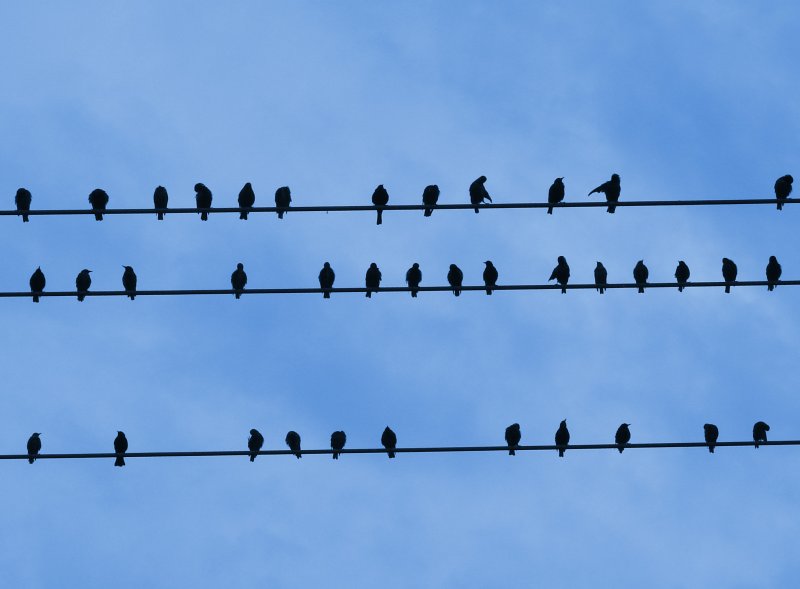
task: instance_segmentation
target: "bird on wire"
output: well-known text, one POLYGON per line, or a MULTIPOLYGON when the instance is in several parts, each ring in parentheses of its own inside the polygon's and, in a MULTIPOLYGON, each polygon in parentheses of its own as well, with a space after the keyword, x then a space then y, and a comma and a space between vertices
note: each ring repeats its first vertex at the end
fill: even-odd
POLYGON ((202 183, 196 183, 194 186, 196 203, 196 207, 201 216, 201 221, 207 221, 210 207, 211 208, 213 197, 212 192, 202 183))
POLYGON ((474 181, 471 184, 469 188, 470 201, 474 208, 476 214, 479 213, 479 205, 485 201, 493 202, 484 184, 487 180, 486 176, 482 175, 474 181))
POLYGON ((570 434, 566 424, 566 420, 562 420, 558 429, 555 435, 555 444, 558 448, 559 457, 564 457, 565 450, 569 443, 570 438, 570 434))
POLYGON ((323 268, 321 270, 318 277, 320 288, 324 291, 323 294, 324 298, 329 299, 330 297, 330 290, 333 286, 335 279, 335 274, 329 262, 324 262, 323 268))
POLYGON ((29 222, 29 215, 25 213, 29 212, 32 200, 32 194, 25 188, 21 187, 16 191, 15 200, 16 210, 21 213, 23 222, 29 222))
POLYGON ((247 444, 250 452, 250 462, 254 462, 258 453, 261 449, 264 443, 264 438, 262 434, 256 429, 251 429, 247 444))
POLYGON ((378 291, 382 277, 381 272, 376 263, 372 262, 365 275, 366 297, 371 299, 371 294, 378 291))
POLYGON ((631 438, 631 434, 629 428, 630 424, 624 423, 619 426, 619 427, 615 435, 615 444, 616 444, 621 455, 624 449, 624 446, 628 444, 631 438))
POLYGON ((505 428, 505 440, 509 448, 509 455, 514 456, 515 454, 515 449, 519 446, 521 439, 521 431, 520 426, 517 422, 505 428))
POLYGON ((288 186, 283 186, 276 189, 275 196, 275 202, 279 219, 283 219, 284 215, 289 207, 292 199, 290 190, 288 186))
POLYGON ((493 289, 496 285, 499 275, 498 271, 491 261, 488 260, 484 262, 485 264, 485 268, 483 272, 483 279, 485 284, 486 290, 486 295, 492 295, 493 289))
POLYGON ((604 294, 607 284, 607 271, 601 262, 597 261, 596 266, 594 270, 594 277, 595 281, 596 289, 600 294, 604 294))
POLYGON ((128 441, 123 431, 118 431, 113 443, 116 456, 114 466, 119 467, 125 466, 124 455, 128 449, 128 441))
POLYGON ((137 277, 132 267, 123 265, 124 271, 122 278, 123 287, 131 301, 135 299, 137 284, 137 277))
POLYGON ((463 273, 458 266, 454 264, 450 264, 449 269, 447 276, 448 282, 452 289, 454 296, 460 296, 462 287, 463 279, 463 273))
POLYGON ((285 438, 285 443, 298 459, 302 458, 301 449, 301 437, 297 432, 293 431, 289 431, 285 438))
POLYGON ((428 185, 424 190, 422 196, 423 205, 425 206, 424 213, 424 217, 430 217, 438 201, 440 194, 440 190, 438 185, 428 185))
POLYGON ((91 280, 90 273, 93 271, 86 269, 81 270, 76 278, 76 283, 77 298, 80 302, 84 301, 86 293, 89 289, 91 285, 91 280))
POLYGON ((28 460, 29 464, 33 464, 42 447, 42 443, 40 437, 43 434, 39 433, 33 433, 30 437, 27 442, 27 448, 28 460))
POLYGON ((389 458, 395 458, 395 452, 397 444, 397 437, 395 433, 392 429, 387 426, 383 432, 381 438, 381 444, 386 448, 387 452, 389 458))
POLYGON ((767 434, 766 432, 770 430, 770 426, 763 421, 759 421, 754 424, 753 429, 753 435, 754 445, 756 449, 759 448, 759 442, 767 442, 767 434))
MULTIPOLYGON (((104 211, 109 201, 109 195, 103 190, 98 188, 93 190, 89 195, 88 199, 94 211, 104 211)), ((102 213, 96 212, 94 217, 98 221, 102 221, 103 217, 102 213)))
MULTIPOLYGON (((551 205, 559 203, 564 200, 565 192, 565 187, 563 181, 563 177, 559 178, 557 177, 549 189, 548 196, 548 203, 551 205)), ((549 206, 547 210, 547 214, 553 214, 553 207, 549 206)))
POLYGON ((735 283, 738 272, 738 269, 735 263, 731 260, 727 258, 722 258, 722 272, 725 283, 726 281, 725 293, 730 293, 731 285, 735 283))
POLYGON ((777 209, 782 210, 784 202, 788 198, 792 191, 793 177, 790 175, 784 175, 776 180, 774 187, 774 189, 777 201, 777 209))
POLYGON ((570 269, 564 256, 558 256, 557 261, 557 265, 553 270, 548 281, 556 280, 562 287, 561 292, 565 295, 567 291, 566 287, 570 276, 570 269))
POLYGON ((719 434, 719 430, 717 426, 713 424, 704 424, 704 438, 707 445, 708 443, 709 452, 713 454, 718 438, 719 434))
POLYGON ((168 194, 166 188, 158 185, 154 191, 153 197, 154 207, 157 211, 157 220, 164 220, 164 210, 166 210, 168 206, 168 194))
POLYGON ((29 282, 30 288, 33 295, 32 299, 34 303, 38 303, 40 299, 38 295, 42 293, 46 284, 45 276, 40 267, 38 267, 31 276, 29 282))
MULTIPOLYGON (((604 193, 608 203, 617 203, 619 199, 621 191, 620 178, 616 173, 612 175, 610 180, 598 186, 589 193, 590 196, 595 193, 604 193)), ((613 214, 616 208, 615 204, 609 204, 606 211, 613 214)))
POLYGON ((768 283, 768 291, 772 291, 777 285, 782 273, 782 269, 780 264, 777 260, 775 256, 770 256, 768 264, 766 267, 766 276, 768 283))
POLYGON ((638 287, 638 293, 644 293, 647 280, 649 276, 649 270, 643 262, 643 260, 639 260, 633 270, 633 276, 636 283, 638 287))
POLYGON ((344 447, 346 443, 346 435, 344 431, 336 431, 332 433, 330 442, 332 450, 334 450, 332 457, 335 461, 339 458, 340 452, 344 447))
POLYGON ((247 182, 239 192, 238 199, 239 208, 244 209, 240 213, 240 220, 248 220, 248 209, 251 209, 255 203, 255 194, 250 182, 247 182))
POLYGON ((231 276, 231 284, 234 291, 235 298, 239 299, 247 283, 247 277, 242 263, 238 263, 236 269, 231 276))
POLYGON ((383 208, 388 204, 389 198, 388 192, 381 183, 375 189, 372 196, 372 203, 377 207, 377 218, 376 225, 382 225, 382 218, 383 208))
POLYGON ((419 285, 422 279, 422 274, 418 263, 414 262, 411 267, 407 270, 405 279, 408 286, 411 290, 411 296, 416 299, 419 285))
POLYGON ((675 271, 674 275, 678 284, 678 288, 679 292, 682 292, 690 276, 690 270, 688 266, 683 260, 679 261, 675 271))

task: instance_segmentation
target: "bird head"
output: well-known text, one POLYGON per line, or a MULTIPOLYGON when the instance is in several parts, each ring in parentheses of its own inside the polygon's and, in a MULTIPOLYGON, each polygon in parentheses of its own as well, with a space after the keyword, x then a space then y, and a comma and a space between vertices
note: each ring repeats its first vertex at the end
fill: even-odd
POLYGON ((785 181, 791 184, 792 182, 793 184, 793 177, 790 175, 785 175, 784 177, 785 181))
POLYGON ((32 437, 38 437, 42 435, 42 433, 38 433, 36 432, 32 434, 32 437))
POLYGON ((324 268, 330 268, 330 264, 329 262, 325 262, 324 264, 324 268))
POLYGON ((196 183, 194 186, 194 190, 197 192, 199 192, 205 189, 206 189, 205 185, 201 183, 196 183))
POLYGON ((777 263, 777 260, 775 256, 770 256, 769 261, 771 263, 777 263))
POLYGON ((243 270, 243 265, 242 263, 238 263, 237 266, 237 270, 243 270))
POLYGON ((567 423, 566 425, 566 419, 562 420, 560 424, 562 427, 566 427, 567 423))
POLYGON ((487 261, 483 262, 488 266, 492 266, 493 265, 492 262, 487 260, 487 261))
POLYGON ((414 269, 418 269, 419 268, 419 264, 415 262, 415 263, 412 264, 412 266, 414 269))
POLYGON ((620 179, 620 177, 618 174, 614 173, 613 175, 612 173, 611 180, 612 182, 619 183, 620 179))
POLYGON ((558 256, 557 260, 559 264, 566 263, 566 260, 564 256, 558 256))
POLYGON ((483 183, 487 181, 487 177, 482 175, 477 179, 478 182, 483 183))
POLYGON ((377 268, 377 264, 373 262, 373 263, 370 264, 370 268, 372 269, 376 269, 377 268))
POLYGON ((124 432, 118 430, 117 433, 119 435, 125 436, 123 435, 125 435, 124 432))
POLYGON ((254 429, 251 429, 250 432, 251 435, 255 435, 259 433, 258 430, 254 429))
POLYGON ((563 184, 564 177, 558 177, 560 178, 556 178, 555 182, 561 184, 563 184))

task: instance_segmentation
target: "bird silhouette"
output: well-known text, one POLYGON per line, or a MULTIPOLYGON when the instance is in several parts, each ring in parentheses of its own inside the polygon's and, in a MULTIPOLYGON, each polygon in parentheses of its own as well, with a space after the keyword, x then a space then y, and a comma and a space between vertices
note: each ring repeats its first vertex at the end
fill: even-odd
POLYGON ((388 204, 389 198, 388 192, 381 183, 375 189, 372 196, 372 203, 377 207, 377 220, 376 224, 378 225, 382 224, 382 216, 383 208, 388 204))
MULTIPOLYGON (((255 203, 255 194, 250 182, 247 182, 240 191, 238 197, 239 209, 251 209, 255 203)), ((248 220, 248 210, 242 210, 240 213, 240 220, 248 220)))
POLYGON ((250 435, 248 439, 248 448, 250 452, 250 462, 254 462, 258 453, 261 449, 264 443, 264 438, 262 434, 256 429, 250 429, 250 435))
POLYGON ((372 262, 365 275, 366 297, 371 299, 371 294, 379 289, 382 278, 382 275, 376 263, 372 262))
POLYGON ((484 185, 487 180, 486 176, 481 176, 472 182, 469 188, 470 201, 474 208, 476 214, 479 213, 479 205, 485 201, 493 202, 484 185))
POLYGON ((438 186, 434 184, 435 185, 428 185, 424 190, 422 196, 423 205, 425 205, 424 214, 425 218, 431 216, 434 209, 438 201, 440 193, 438 186))
POLYGON ((283 219, 284 214, 290 206, 291 200, 291 193, 288 186, 278 187, 275 193, 275 202, 279 219, 283 219))
POLYGON ((565 295, 567 291, 566 287, 570 276, 570 269, 564 256, 559 256, 557 259, 557 265, 553 270, 548 281, 556 280, 562 286, 561 293, 565 295))
POLYGON ((42 443, 40 437, 43 434, 39 433, 33 433, 30 437, 27 442, 27 448, 28 460, 29 464, 33 464, 42 447, 42 443))
POLYGON ((208 221, 208 214, 211 207, 213 198, 212 193, 203 183, 196 183, 194 187, 195 192, 196 206, 201 215, 201 221, 208 221))
POLYGON ((463 273, 458 266, 454 264, 450 264, 449 269, 447 276, 448 282, 452 289, 454 296, 460 296, 462 287, 463 279, 463 273))
POLYGON ((387 449, 387 453, 389 458, 395 458, 395 452, 397 444, 397 437, 393 430, 387 426, 383 432, 381 438, 381 444, 387 449))
POLYGON ((735 263, 731 260, 727 258, 722 258, 722 272, 724 280, 727 283, 725 287, 725 293, 730 293, 731 286, 736 280, 738 269, 735 263))
POLYGON ((619 427, 615 435, 615 443, 617 446, 620 453, 622 453, 625 445, 629 443, 631 436, 629 428, 630 424, 624 423, 619 426, 619 427))
MULTIPOLYGON (((103 189, 94 189, 89 195, 88 199, 94 211, 99 211, 105 210, 109 200, 108 194, 103 189)), ((103 217, 102 213, 95 213, 95 219, 98 221, 102 221, 103 217)))
POLYGON ((247 277, 242 263, 238 263, 236 269, 231 276, 231 284, 234 291, 235 298, 239 299, 247 283, 247 277))
POLYGON ((483 272, 483 278, 486 288, 486 294, 491 295, 496 285, 499 275, 498 271, 491 261, 487 261, 484 262, 486 266, 483 272))
POLYGON ((132 267, 130 266, 123 266, 124 270, 122 281, 123 287, 131 301, 135 299, 137 284, 137 277, 132 267))
POLYGON ((38 294, 41 294, 45 288, 46 282, 45 276, 40 267, 38 267, 31 276, 29 282, 30 288, 33 295, 33 303, 39 303, 39 298, 38 294))
POLYGON ((717 441, 719 435, 719 431, 717 426, 713 424, 704 424, 704 435, 705 441, 708 446, 710 453, 714 453, 714 451, 717 441))
MULTIPOLYGON (((611 179, 592 190, 589 194, 589 196, 595 193, 604 193, 608 203, 617 203, 619 199, 621 191, 620 178, 618 174, 612 174, 611 179)), ((615 204, 610 204, 607 208, 607 213, 614 213, 616 208, 615 204)))
POLYGON ((411 296, 415 298, 417 297, 418 289, 420 283, 422 279, 422 274, 418 263, 413 263, 411 268, 407 270, 405 279, 406 279, 407 284, 411 290, 411 296))
POLYGON ((16 191, 15 200, 16 210, 22 213, 23 222, 29 222, 29 215, 25 213, 30 212, 30 209, 32 198, 31 192, 24 188, 20 188, 16 191))
POLYGON ((76 278, 76 288, 78 301, 83 302, 85 297, 85 294, 89 289, 91 285, 91 279, 90 275, 91 271, 92 270, 82 269, 76 278))
POLYGON ((768 264, 766 267, 766 276, 768 283, 768 291, 772 291, 777 285, 782 273, 782 269, 780 264, 777 260, 775 256, 770 256, 768 264))
POLYGON ((335 274, 329 262, 325 262, 323 267, 320 272, 318 277, 320 288, 324 291, 323 294, 324 298, 330 298, 330 290, 333 286, 335 279, 335 274))
POLYGON ((509 455, 515 456, 515 449, 519 446, 521 439, 521 431, 520 426, 517 422, 505 428, 505 440, 509 448, 509 455))
POLYGON ((643 260, 639 260, 633 270, 633 275, 635 282, 638 286, 638 293, 645 293, 645 285, 649 276, 649 271, 646 266, 643 262, 643 260))
POLYGON ((167 209, 168 205, 168 194, 166 189, 162 186, 158 186, 155 190, 153 196, 154 207, 157 211, 157 220, 164 220, 164 213, 163 211, 167 209))
MULTIPOLYGON (((557 177, 549 189, 548 196, 548 203, 552 205, 563 201, 565 194, 565 187, 563 183, 563 177, 558 178, 557 177)), ((553 213, 553 207, 549 206, 547 211, 548 215, 553 213)))
POLYGON ((784 202, 788 198, 792 191, 793 176, 789 175, 784 175, 776 180, 774 187, 774 189, 777 201, 777 209, 782 210, 784 202))
POLYGON ((598 261, 594 270, 594 277, 596 286, 596 290, 601 294, 604 294, 607 284, 607 271, 601 262, 598 261))
POLYGON ((123 431, 118 431, 113 443, 116 456, 114 466, 120 467, 125 466, 124 455, 128 449, 128 441, 123 431))
POLYGON ((770 426, 763 421, 759 421, 754 424, 753 429, 753 437, 755 448, 759 448, 759 442, 767 442, 767 434, 766 432, 770 430, 770 426))
POLYGON ((678 288, 679 292, 682 292, 690 276, 690 270, 687 264, 683 261, 679 261, 674 274, 678 284, 678 288))
POLYGON ((334 431, 331 436, 331 442, 330 442, 332 450, 334 450, 332 457, 334 459, 338 459, 341 451, 344 447, 346 443, 346 435, 344 431, 334 431))
POLYGON ((286 436, 285 441, 286 444, 298 459, 302 458, 301 449, 301 437, 297 432, 293 431, 289 431, 286 436))
POLYGON ((570 438, 570 434, 566 424, 566 420, 562 420, 558 429, 555 435, 555 444, 558 448, 559 457, 564 457, 565 450, 569 443, 570 438))

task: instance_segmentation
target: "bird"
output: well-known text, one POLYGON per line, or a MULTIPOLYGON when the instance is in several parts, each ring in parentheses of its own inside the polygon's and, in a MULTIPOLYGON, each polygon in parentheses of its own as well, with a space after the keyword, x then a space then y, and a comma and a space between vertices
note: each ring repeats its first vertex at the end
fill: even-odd
POLYGON ((236 299, 239 299, 247 283, 247 277, 242 263, 238 263, 236 269, 231 276, 231 283, 236 299))
POLYGON ((770 256, 768 264, 766 267, 766 276, 768 283, 768 291, 772 291, 776 287, 782 273, 782 269, 780 264, 777 260, 775 256, 770 256))
POLYGON ((713 454, 717 441, 719 435, 719 431, 717 426, 713 424, 704 424, 704 434, 705 442, 708 444, 709 452, 713 454))
MULTIPOLYGON (((549 189, 548 196, 548 202, 550 205, 562 202, 565 195, 565 187, 563 183, 563 177, 559 178, 556 178, 549 189)), ((553 210, 553 206, 549 206, 547 212, 548 214, 552 214, 553 210)))
POLYGON ((679 261, 674 274, 678 284, 678 288, 679 292, 682 292, 690 276, 690 270, 688 266, 683 260, 679 261))
POLYGON ((766 432, 770 430, 770 426, 763 421, 759 421, 754 424, 753 429, 753 436, 755 448, 759 448, 759 442, 767 442, 767 434, 766 432))
POLYGON ((382 224, 382 216, 383 208, 388 204, 389 198, 388 192, 381 183, 375 189, 372 196, 372 203, 377 207, 377 220, 376 224, 378 225, 382 224))
POLYGON ((643 262, 643 260, 639 260, 634 268, 633 272, 633 276, 635 281, 638 286, 638 293, 644 293, 645 289, 644 285, 645 285, 649 276, 649 271, 646 266, 643 262))
POLYGON ((77 297, 80 302, 84 301, 85 294, 89 289, 91 285, 91 279, 90 275, 91 271, 92 270, 82 269, 76 278, 76 283, 77 297))
POLYGON ((391 428, 387 426, 383 432, 381 438, 381 444, 387 449, 387 453, 389 458, 395 458, 395 453, 397 442, 397 437, 395 433, 391 428))
POLYGON ((725 293, 730 293, 731 284, 735 282, 737 276, 738 270, 736 264, 731 260, 727 258, 722 258, 722 271, 723 277, 726 283, 725 289, 725 293))
POLYGON ((486 266, 483 273, 483 278, 486 288, 486 294, 491 295, 496 285, 499 275, 498 271, 491 261, 487 261, 484 262, 486 266))
POLYGON ((604 294, 607 284, 607 271, 601 262, 597 261, 596 266, 594 270, 594 274, 596 289, 600 294, 604 294))
POLYGON ((289 207, 292 199, 289 187, 284 186, 278 188, 275 193, 275 202, 279 219, 283 219, 284 214, 289 207))
POLYGON ((196 183, 194 187, 195 192, 196 206, 201 215, 201 220, 206 221, 208 220, 208 210, 202 210, 211 208, 213 198, 212 193, 203 183, 196 183))
POLYGON ((562 287, 561 291, 563 295, 567 293, 566 286, 568 282, 570 274, 570 269, 564 256, 558 256, 557 261, 557 265, 553 270, 548 281, 548 282, 555 279, 562 287))
POLYGON ((376 263, 372 262, 365 275, 366 297, 371 299, 371 294, 379 289, 382 278, 382 275, 376 263))
POLYGON ((619 427, 615 435, 615 443, 617 446, 620 453, 622 453, 625 445, 629 443, 631 436, 629 428, 630 424, 624 423, 619 426, 619 427))
POLYGON ((458 266, 454 264, 450 264, 448 272, 447 277, 448 282, 452 289, 455 296, 460 296, 461 292, 462 285, 463 279, 463 273, 458 266))
POLYGON ((555 443, 558 448, 559 457, 564 457, 564 452, 569 443, 570 438, 570 434, 566 424, 566 420, 562 420, 558 429, 555 435, 555 443))
POLYGON ((158 210, 157 215, 157 220, 164 220, 164 214, 163 210, 167 209, 168 203, 168 194, 166 189, 162 186, 158 186, 155 190, 153 196, 154 208, 158 210))
POLYGON ((479 205, 486 200, 492 203, 492 200, 484 185, 487 180, 486 176, 481 176, 472 182, 469 188, 470 201, 474 208, 476 214, 479 213, 479 205))
MULTIPOLYGON (((239 208, 244 209, 249 209, 253 207, 255 202, 255 194, 250 182, 247 182, 239 192, 238 199, 239 208)), ((248 220, 248 210, 242 210, 240 213, 240 220, 248 220)))
POLYGON ((250 429, 250 436, 248 439, 248 448, 250 452, 250 462, 254 462, 256 457, 258 453, 261 449, 264 443, 264 438, 262 434, 256 429, 250 429))
POLYGON ((123 266, 124 270, 122 281, 123 286, 130 300, 134 300, 137 286, 137 277, 132 267, 130 266, 123 266))
POLYGON ((33 433, 30 437, 27 442, 27 448, 28 460, 29 464, 33 464, 42 447, 42 443, 40 437, 43 434, 39 433, 33 433))
POLYGON ((128 449, 128 441, 123 431, 118 431, 113 443, 115 452, 117 456, 115 461, 114 466, 120 467, 125 466, 124 455, 128 449))
POLYGON ((23 222, 29 222, 29 215, 25 213, 30 212, 30 207, 32 199, 31 193, 26 189, 21 187, 16 191, 15 200, 16 210, 22 213, 23 222))
POLYGON ((344 431, 334 431, 331 436, 331 447, 334 451, 332 456, 335 460, 339 458, 340 451, 343 449, 346 443, 346 435, 344 431))
POLYGON ((406 279, 407 284, 411 290, 411 296, 415 298, 417 297, 418 289, 420 283, 422 279, 422 274, 418 263, 412 263, 412 267, 407 270, 405 279, 406 279))
MULTIPOLYGON (((109 200, 108 194, 103 190, 98 188, 93 190, 89 195, 88 199, 94 210, 99 211, 105 210, 109 200)), ((95 213, 95 219, 98 221, 102 221, 103 217, 102 213, 95 213)))
POLYGON ((509 448, 509 455, 514 456, 515 454, 515 449, 518 447, 521 440, 521 431, 519 423, 514 423, 505 429, 505 440, 509 448))
MULTIPOLYGON (((618 174, 612 174, 611 179, 592 190, 589 194, 589 196, 595 193, 604 193, 608 203, 617 203, 621 192, 620 178, 618 174)), ((607 208, 607 213, 614 213, 616 207, 614 204, 610 204, 607 208)))
POLYGON ((330 290, 333 286, 335 279, 335 274, 329 262, 325 262, 318 276, 320 287, 323 291, 323 295, 326 299, 330 298, 330 290))
POLYGON ((301 449, 301 437, 297 432, 293 431, 289 431, 286 436, 285 441, 286 444, 298 459, 302 458, 301 449))
POLYGON ((38 267, 31 276, 29 282, 30 288, 33 295, 33 303, 39 303, 39 295, 44 290, 46 283, 45 276, 40 267, 38 267))
POLYGON ((774 187, 774 189, 777 201, 777 209, 782 210, 784 202, 781 202, 788 198, 792 191, 793 176, 789 175, 784 175, 776 180, 774 187))
POLYGON ((431 216, 434 208, 437 204, 440 193, 438 186, 434 184, 435 185, 428 185, 424 190, 422 196, 423 205, 425 205, 424 214, 425 218, 431 216))

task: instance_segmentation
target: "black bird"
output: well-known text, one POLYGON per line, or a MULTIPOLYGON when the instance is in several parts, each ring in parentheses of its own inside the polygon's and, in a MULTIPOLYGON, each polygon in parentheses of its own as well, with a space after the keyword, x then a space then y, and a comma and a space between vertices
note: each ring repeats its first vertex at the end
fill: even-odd
POLYGON ((569 443, 570 438, 570 434, 567 427, 566 420, 562 420, 558 429, 555 435, 555 444, 558 448, 559 457, 564 457, 564 452, 569 443))
POLYGON ((239 299, 247 283, 247 277, 242 263, 238 263, 236 269, 231 276, 231 282, 232 288, 235 292, 235 298, 239 299))
POLYGON ((704 434, 705 442, 708 444, 709 452, 713 454, 717 441, 719 435, 719 431, 717 426, 713 424, 704 424, 704 434))
MULTIPOLYGON (((247 182, 239 192, 238 199, 239 208, 244 209, 249 209, 253 207, 255 202, 255 194, 250 182, 247 182)), ((248 210, 242 210, 240 213, 240 220, 248 220, 248 210)))
POLYGON ((33 302, 38 303, 39 301, 39 296, 36 294, 43 292, 46 284, 45 276, 39 267, 38 267, 31 276, 29 282, 30 288, 33 295, 33 302))
POLYGON ((114 450, 116 454, 116 458, 114 466, 120 467, 125 466, 124 455, 128 449, 128 441, 123 431, 118 431, 116 437, 114 441, 114 450))
POLYGON ((759 421, 754 424, 753 429, 753 437, 755 444, 755 449, 759 448, 759 442, 767 442, 767 433, 770 429, 769 425, 762 421, 759 421))
POLYGON ((454 264, 450 264, 449 269, 447 276, 448 283, 452 288, 454 296, 460 296, 463 280, 463 273, 458 266, 454 264))
POLYGON ((730 293, 730 289, 732 284, 736 281, 738 270, 736 264, 731 260, 727 258, 722 258, 722 271, 723 277, 726 283, 725 289, 725 293, 730 293))
MULTIPOLYGON (((88 199, 94 210, 98 210, 100 211, 105 210, 109 200, 108 194, 103 189, 95 189, 89 195, 88 199)), ((100 213, 95 213, 95 218, 98 222, 103 220, 103 215, 100 213)))
POLYGON ((387 453, 389 458, 395 458, 395 453, 397 442, 397 437, 393 430, 387 426, 384 431, 381 437, 381 442, 383 446, 387 449, 387 453))
MULTIPOLYGON (((548 203, 551 204, 559 203, 563 201, 565 194, 565 187, 563 183, 563 177, 559 178, 557 177, 549 189, 548 196, 548 203)), ((548 214, 552 214, 553 210, 553 206, 549 206, 547 212, 548 214)))
POLYGON ((262 434, 256 429, 250 429, 250 436, 248 439, 248 448, 250 452, 250 461, 254 462, 258 453, 261 449, 264 443, 264 439, 262 434))
POLYGON ((515 449, 519 446, 521 439, 521 431, 519 423, 514 423, 506 428, 505 433, 505 440, 509 448, 509 455, 515 456, 515 449))
POLYGON ((201 220, 206 221, 208 220, 208 211, 211 207, 213 198, 212 193, 203 183, 196 183, 194 187, 196 194, 196 206, 201 215, 201 220))
POLYGON ((132 267, 130 266, 123 266, 124 270, 122 278, 122 282, 124 289, 131 300, 135 299, 137 284, 137 277, 132 267))
POLYGON ((566 288, 570 275, 570 269, 564 256, 559 256, 557 259, 558 264, 553 270, 548 281, 555 280, 562 286, 561 294, 566 294, 566 288))
POLYGON ((793 176, 789 175, 784 175, 776 180, 774 187, 775 194, 778 201, 777 204, 777 209, 782 211, 783 205, 783 201, 788 198, 792 191, 793 176))
POLYGON ((33 433, 27 442, 28 463, 33 464, 42 447, 42 443, 40 437, 43 434, 39 433, 33 433))
POLYGON ((297 432, 293 431, 289 431, 286 436, 285 441, 286 444, 299 460, 302 456, 301 451, 301 437, 297 432))
POLYGON ((437 185, 428 185, 424 190, 422 196, 422 201, 425 206, 424 213, 424 217, 430 217, 439 199, 440 191, 437 185))
POLYGON ((378 225, 382 224, 382 216, 383 208, 388 204, 389 198, 388 192, 381 183, 376 188, 372 196, 372 202, 377 208, 377 220, 376 224, 378 225))
POLYGON ((382 278, 382 275, 376 263, 372 262, 365 275, 366 297, 371 299, 371 294, 379 289, 382 278))
POLYGON ((499 276, 499 274, 496 268, 491 261, 485 261, 486 266, 483 273, 483 278, 486 288, 486 294, 491 295, 493 291, 492 289, 495 287, 499 276))
POLYGON ((777 260, 775 256, 770 256, 768 264, 766 267, 766 276, 768 283, 768 291, 772 291, 776 287, 782 273, 782 269, 780 264, 777 260))
POLYGON ((607 282, 607 271, 601 262, 598 261, 595 269, 594 270, 594 277, 596 286, 596 290, 601 294, 605 293, 607 282))
POLYGON ((23 222, 29 222, 29 215, 25 213, 29 211, 32 199, 31 192, 24 188, 20 188, 16 191, 15 200, 16 210, 22 213, 23 222))
POLYGON ((475 206, 475 214, 479 213, 479 205, 486 200, 492 203, 492 200, 484 185, 487 180, 486 176, 481 176, 472 182, 469 188, 470 200, 471 204, 475 206))
POLYGON ((91 285, 91 279, 90 274, 92 270, 82 269, 76 278, 76 289, 78 293, 77 295, 78 301, 84 302, 85 294, 89 289, 91 285))
POLYGON ((422 279, 422 274, 418 263, 413 263, 412 267, 407 270, 405 279, 406 279, 407 284, 411 290, 411 296, 415 298, 417 297, 418 290, 417 290, 422 279))
POLYGON ((690 270, 687 264, 683 261, 679 261, 674 274, 675 277, 679 286, 678 287, 679 292, 682 292, 690 276, 690 270))
POLYGON ((619 427, 615 435, 615 443, 617 446, 620 453, 622 453, 625 445, 629 443, 631 436, 629 428, 630 424, 623 423, 619 427))
POLYGON ((335 280, 335 274, 329 262, 325 262, 323 267, 320 272, 318 277, 320 288, 324 291, 323 295, 325 299, 330 298, 330 289, 332 288, 335 280))
POLYGON ((633 270, 633 276, 635 281, 638 286, 638 293, 644 293, 645 289, 644 285, 645 285, 649 276, 649 271, 646 266, 643 262, 643 260, 639 260, 633 270))
MULTIPOLYGON (((593 193, 604 193, 606 197, 607 203, 617 203, 621 192, 620 178, 618 174, 612 174, 611 179, 592 190, 589 194, 590 197, 593 193)), ((614 213, 616 207, 612 204, 607 207, 607 213, 614 213)))
POLYGON ((285 186, 278 188, 275 193, 275 202, 279 219, 283 219, 284 214, 290 206, 291 200, 291 195, 289 187, 285 186))
POLYGON ((164 214, 163 210, 167 209, 168 205, 168 194, 166 189, 162 186, 158 186, 155 190, 153 196, 154 207, 157 211, 157 220, 164 220, 164 214))
POLYGON ((334 431, 331 436, 331 447, 334 451, 332 457, 334 459, 339 459, 339 451, 343 449, 346 443, 346 436, 345 432, 341 431, 334 431))

